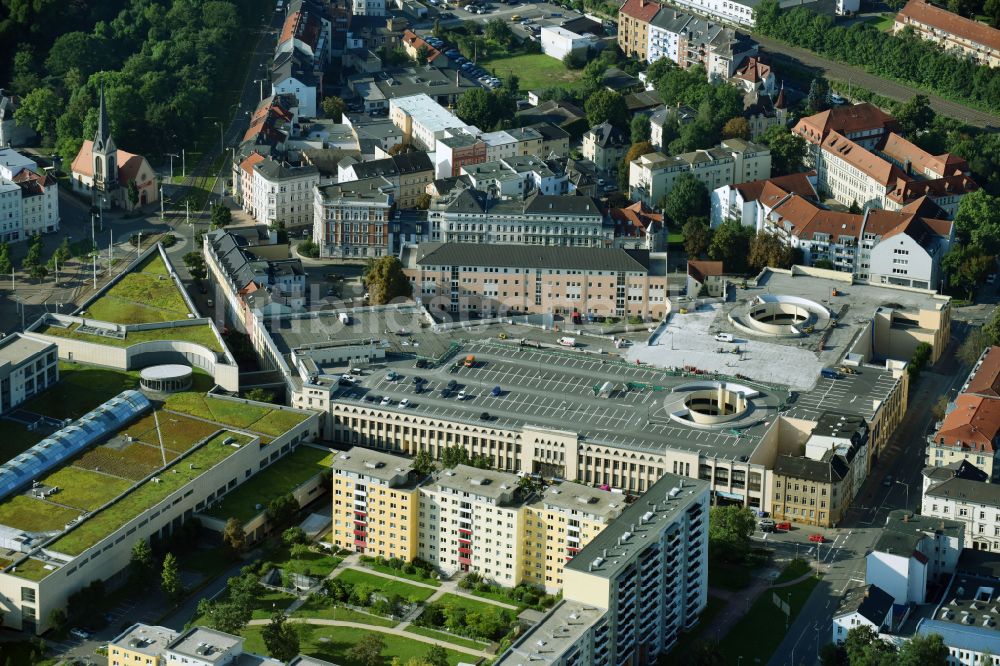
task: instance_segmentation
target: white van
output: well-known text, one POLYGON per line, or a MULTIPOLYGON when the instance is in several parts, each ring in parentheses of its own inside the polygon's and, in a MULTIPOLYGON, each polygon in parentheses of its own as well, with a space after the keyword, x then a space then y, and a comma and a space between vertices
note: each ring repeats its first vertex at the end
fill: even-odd
POLYGON ((342 324, 346 325, 350 325, 352 322, 351 315, 347 313, 341 312, 343 313, 339 313, 339 320, 342 324))
POLYGON ((732 334, 726 333, 720 333, 715 334, 715 340, 719 342, 733 342, 734 338, 732 334))

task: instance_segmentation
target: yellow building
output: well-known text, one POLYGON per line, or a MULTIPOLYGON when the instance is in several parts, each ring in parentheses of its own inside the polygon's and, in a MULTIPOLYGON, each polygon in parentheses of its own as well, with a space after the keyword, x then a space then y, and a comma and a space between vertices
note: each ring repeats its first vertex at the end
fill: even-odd
POLYGON ((556 593, 563 588, 563 568, 577 553, 622 512, 626 505, 623 496, 572 482, 564 482, 560 485, 548 487, 539 498, 525 506, 524 559, 524 582, 543 588, 549 593, 556 593))
POLYGON ((377 451, 356 447, 335 457, 332 465, 333 477, 333 524, 331 540, 339 547, 368 555, 389 558, 397 557, 408 561, 417 556, 417 514, 419 507, 419 496, 416 486, 416 476, 409 459, 377 451))
POLYGON ((108 643, 107 662, 108 666, 160 666, 165 663, 162 654, 165 649, 177 636, 177 632, 165 627, 139 624, 135 624, 113 639, 108 643))

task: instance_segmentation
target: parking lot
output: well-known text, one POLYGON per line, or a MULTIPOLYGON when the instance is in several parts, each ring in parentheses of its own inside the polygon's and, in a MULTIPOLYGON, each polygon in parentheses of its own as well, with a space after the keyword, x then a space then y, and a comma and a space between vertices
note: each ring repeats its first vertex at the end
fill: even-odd
POLYGON ((355 387, 343 387, 340 397, 378 406, 385 397, 392 400, 382 408, 423 413, 452 420, 495 424, 501 427, 519 427, 526 424, 577 430, 593 441, 649 450, 661 450, 665 444, 693 450, 709 447, 724 449, 719 455, 734 458, 751 454, 782 397, 770 394, 762 399, 758 422, 743 430, 704 431, 669 420, 668 409, 673 409, 678 396, 669 389, 692 379, 668 376, 661 370, 611 361, 577 351, 523 349, 494 343, 470 343, 439 368, 416 368, 413 360, 397 358, 369 369, 355 387), (467 369, 462 361, 470 354, 475 356, 474 366, 467 369), (609 393, 599 393, 606 381, 615 385, 609 393), (449 398, 441 392, 454 382, 449 398), (389 370, 399 375, 389 380, 389 370), (499 395, 493 395, 495 386, 500 388, 499 395), (406 408, 398 402, 408 400, 406 408))

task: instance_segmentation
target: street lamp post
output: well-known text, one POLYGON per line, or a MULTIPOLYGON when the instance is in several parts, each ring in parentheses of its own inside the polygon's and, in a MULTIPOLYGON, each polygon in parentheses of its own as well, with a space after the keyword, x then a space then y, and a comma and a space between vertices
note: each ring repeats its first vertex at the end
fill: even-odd
POLYGON ((909 487, 909 483, 903 482, 896 479, 895 484, 903 485, 906 491, 906 502, 904 508, 909 509, 909 501, 908 497, 909 487))
POLYGON ((169 153, 168 155, 170 158, 170 179, 172 183, 173 175, 173 158, 177 157, 181 156, 180 155, 173 153, 169 153))
POLYGON ((223 125, 221 121, 216 121, 216 125, 218 126, 220 134, 220 153, 224 152, 224 144, 223 125))

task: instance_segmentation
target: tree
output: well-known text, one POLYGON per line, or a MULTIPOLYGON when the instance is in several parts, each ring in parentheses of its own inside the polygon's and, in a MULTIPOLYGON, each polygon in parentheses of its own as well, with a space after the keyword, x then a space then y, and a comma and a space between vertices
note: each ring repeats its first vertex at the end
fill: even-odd
POLYGON ((960 200, 957 212, 954 218, 954 224, 956 232, 966 242, 976 245, 986 254, 997 254, 1000 250, 1000 197, 995 197, 980 189, 966 195, 960 200))
POLYGON ((469 464, 469 457, 466 449, 458 445, 453 445, 445 448, 441 453, 440 461, 444 468, 453 468, 460 464, 469 464))
POLYGON ((399 298, 408 298, 411 294, 411 285, 403 272, 401 263, 396 256, 389 255, 381 257, 375 260, 371 271, 366 277, 365 283, 368 289, 370 302, 373 306, 387 304, 399 298))
POLYGON ((823 646, 820 651, 820 662, 821 666, 849 666, 846 653, 843 647, 832 643, 828 643, 823 646))
POLYGON ((273 404, 275 401, 275 396, 274 392, 258 387, 249 390, 245 392, 244 396, 246 399, 258 402, 269 403, 273 404))
POLYGON ((182 256, 182 260, 192 277, 199 280, 204 279, 207 275, 207 269, 203 255, 199 252, 195 251, 191 251, 182 256))
POLYGON ((675 224, 680 224, 694 216, 705 215, 709 212, 710 203, 708 190, 704 183, 691 174, 685 173, 676 180, 673 187, 665 198, 663 206, 664 211, 675 224))
POLYGON ((701 217, 692 217, 686 222, 682 228, 682 233, 684 237, 684 248, 689 260, 701 257, 708 249, 710 245, 712 236, 712 232, 705 218, 701 217))
POLYGON ((8 242, 0 243, 0 274, 10 274, 13 270, 13 264, 10 255, 10 250, 8 242))
POLYGON ((812 80, 810 85, 806 100, 806 104, 809 110, 813 113, 818 113, 830 108, 830 91, 829 84, 824 77, 817 77, 812 80))
POLYGON ((629 128, 629 114, 624 96, 619 93, 606 89, 600 89, 588 98, 585 104, 588 124, 592 127, 607 122, 616 127, 623 130, 629 128))
POLYGON ((732 505, 711 507, 709 518, 709 549, 712 556, 731 562, 742 562, 749 551, 751 538, 756 528, 756 519, 752 511, 747 507, 732 505))
POLYGON ((491 101, 490 91, 484 88, 476 87, 463 93, 459 98, 455 110, 457 115, 465 122, 485 129, 493 126, 493 112, 490 107, 491 101))
POLYGON ((982 328, 982 331, 989 346, 1000 344, 1000 308, 998 308, 993 311, 990 321, 986 322, 982 328))
POLYGON ((486 23, 484 27, 484 37, 489 41, 505 49, 510 47, 514 39, 514 35, 507 21, 500 18, 493 18, 486 23))
POLYGON ((311 239, 305 239, 298 244, 296 249, 299 254, 306 257, 317 258, 320 256, 320 246, 311 239))
POLYGON ((29 275, 32 279, 37 280, 41 280, 45 278, 48 274, 48 270, 46 266, 42 264, 35 264, 29 267, 29 275))
POLYGON ((448 666, 449 663, 447 651, 442 647, 438 645, 432 645, 428 650, 423 661, 429 666, 448 666))
POLYGON ((651 130, 649 118, 645 115, 639 114, 632 118, 630 122, 630 128, 631 140, 633 144, 650 141, 651 135, 651 130))
POLYGON ((725 660, 719 649, 718 644, 705 640, 701 640, 696 643, 689 654, 686 663, 690 666, 724 666, 725 660))
POLYGON ((941 395, 931 408, 931 414, 935 421, 939 421, 943 419, 947 412, 947 407, 949 403, 948 397, 945 395, 941 395))
POLYGON ((985 0, 983 7, 983 13, 989 17, 991 26, 995 28, 1000 27, 1000 0, 985 0))
POLYGON ((782 268, 790 268, 796 261, 797 257, 801 252, 797 253, 795 248, 783 241, 777 234, 759 230, 753 237, 750 242, 748 260, 748 266, 752 272, 759 272, 763 267, 782 268))
POLYGON ((72 259, 72 251, 70 246, 68 237, 64 237, 58 248, 54 251, 53 256, 58 263, 59 266, 62 266, 72 259))
POLYGON ((306 534, 302 528, 297 526, 293 526, 285 530, 282 534, 282 540, 288 547, 299 544, 305 544, 308 540, 306 534))
POLYGON ((962 363, 969 366, 974 365, 986 347, 992 344, 982 327, 975 327, 970 330, 962 344, 959 348, 957 355, 962 363))
POLYGON ((134 209, 138 205, 140 198, 140 193, 137 185, 134 179, 130 179, 127 184, 127 197, 130 204, 130 207, 134 209))
POLYGON ((211 225, 213 229, 223 228, 229 225, 232 221, 232 214, 229 208, 221 202, 213 205, 211 211, 211 225))
POLYGON ((366 634, 348 650, 347 655, 350 660, 364 666, 381 666, 381 654, 385 647, 385 642, 381 635, 375 632, 371 632, 366 634))
POLYGON ((415 208, 419 210, 428 210, 432 202, 432 198, 428 193, 424 192, 419 195, 418 196, 415 203, 415 208))
POLYGON ((832 261, 826 258, 814 259, 812 266, 815 268, 829 270, 835 270, 835 266, 832 261))
POLYGON ((870 626, 864 625, 850 629, 847 635, 844 646, 848 661, 852 665, 864 665, 878 666, 883 663, 889 663, 888 659, 895 653, 895 648, 880 638, 878 634, 870 626))
POLYGON ((806 152, 806 143, 802 138, 794 134, 784 125, 775 125, 768 128, 760 137, 760 142, 768 146, 771 153, 772 171, 773 175, 783 175, 802 171, 806 152))
POLYGON ((66 612, 61 608, 53 608, 49 614, 49 623, 53 631, 57 634, 62 634, 66 629, 68 621, 66 612))
POLYGON ((227 521, 225 525, 222 537, 223 543, 232 555, 237 556, 245 550, 246 546, 246 536, 242 522, 237 517, 230 517, 227 521))
POLYGON ((63 103, 59 97, 51 88, 40 87, 34 89, 22 98, 20 105, 15 111, 14 116, 16 122, 30 127, 50 140, 55 136, 56 120, 61 115, 63 103))
POLYGON ((906 102, 898 106, 893 114, 902 127, 904 133, 912 139, 932 125, 936 114, 930 106, 928 96, 921 94, 917 94, 906 102))
POLYGON ((734 117, 725 122, 722 128, 722 134, 723 138, 736 138, 749 140, 751 132, 749 123, 744 117, 734 117))
POLYGON ((173 553, 168 552, 165 557, 162 565, 161 578, 161 587, 164 592, 171 601, 176 601, 183 595, 184 591, 182 583, 180 579, 177 560, 173 553))
POLYGON ((911 378, 916 378, 929 361, 933 351, 932 346, 925 342, 921 342, 916 347, 907 368, 911 378))
POLYGON ((295 514, 299 508, 298 502, 290 492, 273 499, 267 504, 266 513, 268 520, 272 526, 281 526, 291 521, 295 514))
POLYGON ((269 653, 276 659, 283 662, 291 661, 299 652, 300 643, 298 634, 292 624, 288 623, 283 612, 275 611, 272 615, 269 624, 262 630, 262 637, 269 653))
POLYGON ((618 188, 625 192, 628 192, 629 184, 629 164, 643 155, 655 152, 655 148, 648 140, 643 142, 635 143, 630 147, 619 166, 618 173, 618 188))
POLYGON ((343 99, 337 96, 325 96, 322 102, 322 109, 325 116, 337 123, 341 122, 343 114, 346 112, 346 104, 343 99))
POLYGON ((984 254, 978 246, 959 243, 955 243, 941 261, 941 267, 949 285, 954 288, 964 290, 970 300, 973 297, 975 290, 985 279, 990 272, 995 269, 995 261, 994 257, 984 254))
POLYGON ((423 66, 427 64, 431 55, 431 50, 429 46, 423 43, 417 50, 415 56, 415 63, 419 66, 423 66))
POLYGON ((28 251, 25 257, 22 261, 22 268, 27 271, 31 271, 33 267, 38 266, 42 264, 42 254, 43 244, 40 234, 35 234, 29 241, 28 251))
POLYGON ((424 476, 431 474, 436 469, 436 465, 432 456, 428 451, 419 451, 413 459, 412 467, 417 474, 424 476))
POLYGON ((130 565, 130 575, 133 581, 145 587, 147 586, 153 575, 155 570, 155 565, 151 548, 146 539, 138 539, 133 545, 131 550, 130 565))

